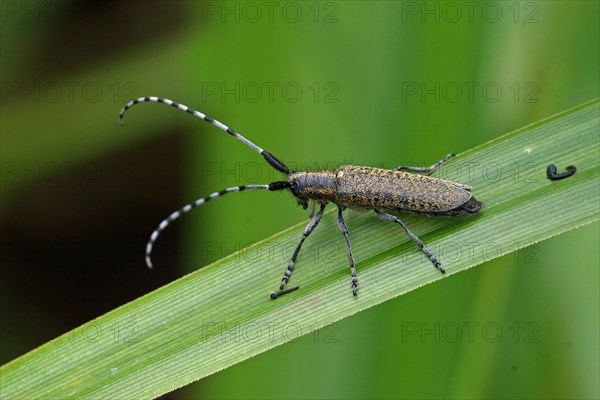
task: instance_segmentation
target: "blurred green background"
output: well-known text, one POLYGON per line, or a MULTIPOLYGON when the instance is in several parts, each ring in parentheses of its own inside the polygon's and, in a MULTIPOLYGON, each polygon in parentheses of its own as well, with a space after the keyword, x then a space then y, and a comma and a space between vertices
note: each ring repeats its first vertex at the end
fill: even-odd
MULTIPOLYGON (((64 332, 202 266, 308 218, 288 194, 253 192, 227 197, 198 210, 163 233, 156 247, 154 271, 146 270, 143 259, 145 242, 157 223, 181 205, 224 187, 281 179, 256 154, 217 129, 162 105, 141 105, 128 115, 124 129, 116 121, 121 105, 138 96, 162 96, 187 104, 223 121, 295 168, 332 167, 344 163, 392 168, 402 164, 429 165, 450 151, 458 153, 498 136, 599 96, 599 3, 595 1, 501 2, 187 2, 26 2, 2 1, 1 54, 1 295, 0 361, 4 364, 64 332)), ((599 398, 599 230, 596 223, 533 246, 383 304, 280 347, 165 396, 172 399, 201 398, 599 398)))

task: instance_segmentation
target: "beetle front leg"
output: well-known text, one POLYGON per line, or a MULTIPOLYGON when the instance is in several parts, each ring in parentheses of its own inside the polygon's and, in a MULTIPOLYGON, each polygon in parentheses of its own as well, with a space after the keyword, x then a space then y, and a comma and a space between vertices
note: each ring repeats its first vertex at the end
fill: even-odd
POLYGON ((296 260, 300 250, 305 240, 312 232, 316 227, 320 221, 327 203, 322 203, 318 212, 311 220, 305 229, 302 237, 293 254, 287 269, 285 272, 280 285, 280 289, 282 290, 286 284, 290 277, 295 266, 296 260))

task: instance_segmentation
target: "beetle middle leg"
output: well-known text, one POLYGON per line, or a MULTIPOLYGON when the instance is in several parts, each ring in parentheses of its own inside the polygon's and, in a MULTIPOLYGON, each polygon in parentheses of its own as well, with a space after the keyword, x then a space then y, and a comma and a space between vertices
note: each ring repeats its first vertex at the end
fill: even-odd
POLYGON ((305 229, 302 237, 293 254, 287 269, 285 272, 281 282, 280 289, 281 290, 283 289, 290 277, 295 265, 297 257, 302 246, 305 240, 312 232, 316 227, 320 221, 327 203, 321 203, 320 208, 318 212, 311 220, 305 229))
POLYGON ((442 159, 436 163, 429 167, 422 167, 400 166, 393 169, 395 171, 400 171, 404 170, 417 173, 430 174, 447 162, 451 158, 455 155, 452 153, 450 153, 442 159))
POLYGON ((315 208, 316 202, 315 200, 311 200, 311 202, 309 214, 309 218, 313 218, 315 213, 315 208))
POLYGON ((385 213, 375 209, 375 211, 381 220, 387 221, 396 223, 400 225, 405 232, 416 245, 424 252, 435 267, 443 273, 445 273, 445 271, 442 267, 441 263, 437 259, 427 248, 419 238, 413 234, 399 218, 393 215, 385 213))
POLYGON ((349 237, 347 227, 343 218, 343 208, 338 206, 338 224, 345 238, 347 254, 351 270, 352 282, 352 286, 353 295, 356 296, 358 287, 357 284, 357 277, 354 260, 353 259, 349 237))

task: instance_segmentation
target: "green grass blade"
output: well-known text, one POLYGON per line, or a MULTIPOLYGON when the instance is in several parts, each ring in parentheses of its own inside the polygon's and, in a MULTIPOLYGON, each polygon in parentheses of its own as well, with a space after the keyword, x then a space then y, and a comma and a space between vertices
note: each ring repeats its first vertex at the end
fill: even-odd
MULTIPOLYGON (((292 250, 301 236, 304 222, 150 293, 58 338, 3 366, 0 371, 0 395, 4 398, 152 398, 173 390, 319 328, 429 283, 443 278, 397 226, 379 221, 375 216, 349 212, 347 218, 359 279, 359 297, 351 296, 350 276, 342 237, 331 209, 305 245, 290 284, 302 286, 300 290, 274 301, 267 296, 278 284, 292 250)), ((448 276, 502 255, 598 219, 600 210, 599 191, 599 101, 595 100, 482 145, 458 156, 434 175, 474 185, 473 194, 485 204, 479 216, 449 218, 405 217, 404 221, 442 261, 448 276), (546 166, 555 163, 562 172, 570 163, 578 166, 577 174, 558 182, 546 179, 546 166)))

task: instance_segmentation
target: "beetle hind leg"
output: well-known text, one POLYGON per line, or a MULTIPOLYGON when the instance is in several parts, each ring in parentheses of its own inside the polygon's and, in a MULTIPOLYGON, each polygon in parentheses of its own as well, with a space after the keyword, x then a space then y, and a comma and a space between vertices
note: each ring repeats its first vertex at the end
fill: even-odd
POLYGON ((399 218, 393 215, 385 213, 375 209, 375 212, 382 220, 399 224, 412 241, 423 251, 432 263, 436 269, 445 274, 445 271, 441 264, 433 254, 429 250, 419 238, 413 234, 399 218))
POLYGON ((400 166, 393 169, 395 171, 400 171, 404 170, 412 172, 425 174, 428 175, 435 171, 448 161, 448 160, 454 156, 454 153, 450 153, 442 159, 436 163, 429 167, 422 167, 400 166))

